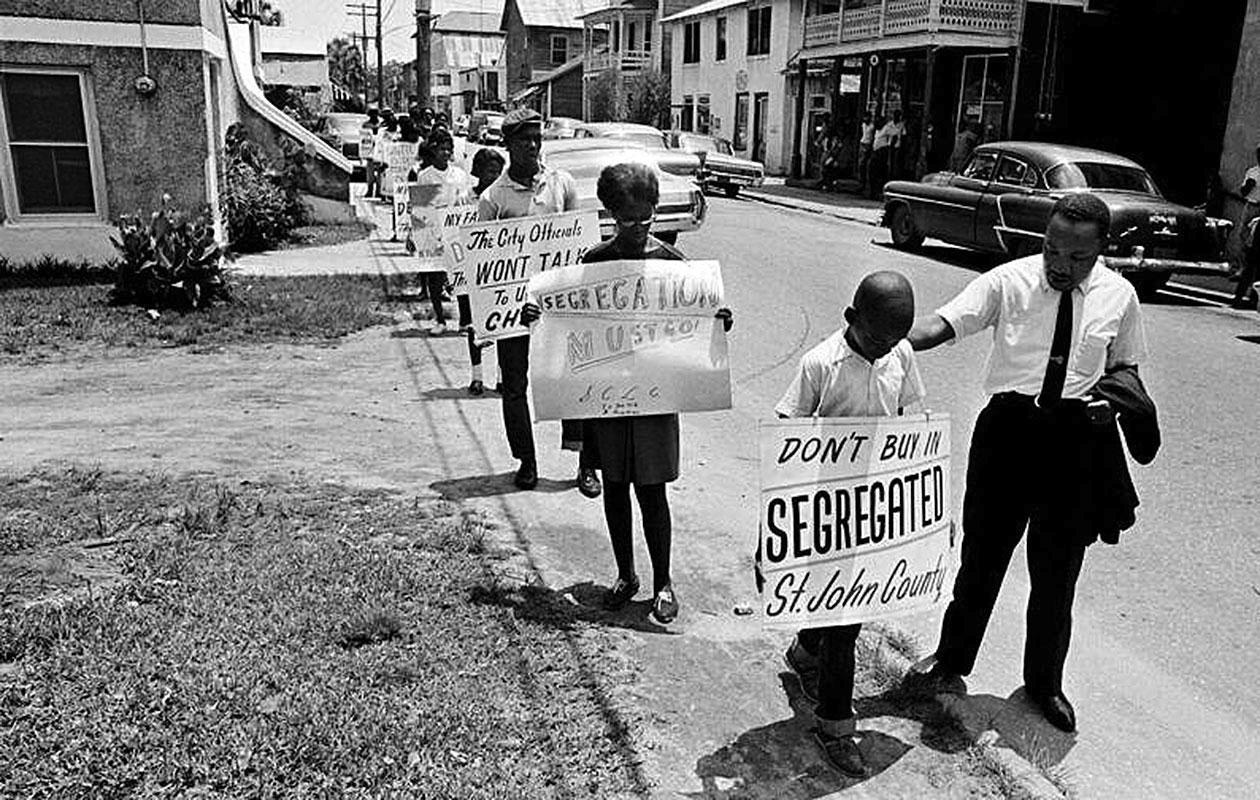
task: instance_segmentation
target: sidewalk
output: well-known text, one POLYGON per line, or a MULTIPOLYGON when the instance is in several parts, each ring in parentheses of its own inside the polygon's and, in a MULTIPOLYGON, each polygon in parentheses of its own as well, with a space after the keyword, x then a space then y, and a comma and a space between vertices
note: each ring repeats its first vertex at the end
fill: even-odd
POLYGON ((849 221, 875 226, 879 225, 882 214, 882 201, 869 199, 858 193, 855 182, 846 182, 838 192, 822 191, 812 188, 813 182, 792 182, 791 186, 781 178, 768 178, 765 184, 755 189, 742 189, 741 195, 757 202, 820 214, 849 221))

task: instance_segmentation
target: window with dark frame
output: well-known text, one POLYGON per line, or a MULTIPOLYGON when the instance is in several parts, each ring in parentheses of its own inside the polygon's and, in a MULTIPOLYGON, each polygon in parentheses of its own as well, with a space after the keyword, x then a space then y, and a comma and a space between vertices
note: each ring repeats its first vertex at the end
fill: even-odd
POLYGON ((747 49, 747 55, 768 55, 770 51, 771 6, 763 6, 748 10, 747 49))
POLYGON ((14 172, 13 179, 20 214, 93 214, 98 211, 93 181, 91 148, 87 132, 81 78, 78 74, 11 70, 0 71, 0 101, 4 104, 8 147, 14 172))
POLYGON ((727 52, 727 17, 721 16, 716 19, 715 61, 725 61, 727 52))
POLYGON ((735 118, 732 145, 735 150, 743 150, 747 148, 749 109, 749 93, 740 91, 736 96, 735 118))
POLYGON ((684 64, 690 64, 699 63, 700 57, 700 21, 690 22, 684 24, 683 61, 684 64))
POLYGON ((551 64, 564 64, 568 59, 568 36, 554 35, 551 38, 551 64))

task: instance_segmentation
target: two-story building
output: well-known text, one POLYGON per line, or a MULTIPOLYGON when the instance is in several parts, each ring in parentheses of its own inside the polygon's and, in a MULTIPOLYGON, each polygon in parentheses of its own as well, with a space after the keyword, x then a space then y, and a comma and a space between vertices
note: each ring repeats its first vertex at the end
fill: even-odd
POLYGON ((108 241, 113 222, 123 213, 147 213, 159 207, 164 193, 193 213, 206 208, 217 219, 223 168, 220 155, 227 126, 240 121, 266 146, 285 135, 308 146, 318 162, 340 177, 343 193, 352 167, 341 154, 266 101, 260 86, 258 26, 235 23, 221 0, 94 0, 90 4, 77 0, 0 0, 0 254, 18 261, 48 253, 64 257, 109 258, 115 254, 108 241))
POLYGON ((707 133, 729 139, 736 154, 764 163, 768 173, 783 174, 790 168, 795 126, 784 70, 800 37, 802 0, 712 0, 663 18, 672 48, 670 56, 671 102, 675 129, 707 133))
POLYGON ((431 39, 431 59, 432 93, 435 105, 455 117, 486 105, 495 105, 501 102, 505 68, 503 57, 506 37, 500 26, 501 17, 498 13, 463 11, 441 13, 434 24, 431 39))
MULTIPOLYGON (((830 77, 830 90, 807 105, 826 118, 833 134, 854 146, 859 140, 862 115, 869 114, 876 123, 900 111, 907 130, 900 151, 903 160, 892 169, 897 174, 911 174, 946 165, 957 130, 968 124, 977 126, 986 140, 1008 135, 1025 0, 806 0, 802 45, 793 67, 798 70, 824 63, 830 77)), ((809 144, 803 135, 796 145, 798 155, 804 155, 809 144)))
MULTIPOLYGON (((575 67, 580 67, 583 42, 583 28, 580 16, 603 4, 606 0, 506 0, 499 26, 505 33, 506 94, 511 105, 522 105, 547 93, 546 80, 552 77, 563 77, 571 74, 575 67), (567 67, 559 76, 555 73, 567 67)), ((550 105, 559 107, 569 112, 553 111, 557 115, 576 116, 581 110, 581 75, 576 80, 562 81, 553 91, 550 105)))

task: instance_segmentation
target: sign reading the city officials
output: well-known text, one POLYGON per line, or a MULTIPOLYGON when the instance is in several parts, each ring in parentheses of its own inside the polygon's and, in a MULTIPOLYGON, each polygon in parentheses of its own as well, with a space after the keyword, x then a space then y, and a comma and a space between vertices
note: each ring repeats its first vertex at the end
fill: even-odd
POLYGON ((477 338, 485 342, 527 335, 530 329, 520 321, 520 312, 527 299, 528 282, 533 275, 546 270, 576 264, 583 253, 601 240, 596 211, 577 211, 480 223, 460 228, 458 242, 449 246, 450 256, 463 271, 477 338))
POLYGON ((763 578, 762 604, 767 628, 795 628, 867 622, 927 610, 950 596, 952 509, 950 467, 950 428, 948 415, 931 414, 897 417, 793 419, 761 422, 759 430, 761 500, 758 551, 763 578))
POLYGON ((727 343, 722 321, 713 316, 723 304, 723 285, 717 261, 637 260, 585 264, 540 273, 531 279, 528 290, 543 311, 531 334, 530 370, 537 419, 568 419, 718 410, 732 407, 727 343))

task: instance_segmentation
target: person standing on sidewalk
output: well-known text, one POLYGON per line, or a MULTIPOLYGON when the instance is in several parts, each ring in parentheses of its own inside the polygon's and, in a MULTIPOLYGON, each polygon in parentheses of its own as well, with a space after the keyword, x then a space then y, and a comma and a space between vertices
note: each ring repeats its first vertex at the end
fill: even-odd
MULTIPOLYGON (((431 134, 427 142, 429 164, 421 169, 410 185, 410 196, 412 212, 412 223, 408 233, 408 250, 415 250, 411 239, 412 233, 417 227, 432 223, 424 215, 423 209, 444 208, 471 202, 473 195, 473 180, 465 170, 451 162, 454 150, 453 138, 446 131, 437 131, 431 134)), ((447 275, 444 270, 420 273, 434 312, 434 326, 429 330, 430 335, 440 336, 446 333, 446 316, 443 303, 447 275)), ((438 235, 431 230, 429 235, 438 235)))
POLYGON ((875 133, 875 127, 871 113, 867 112, 862 115, 857 160, 857 176, 859 183, 859 192, 865 193, 869 184, 869 170, 871 154, 875 133))
POLYGON ((991 398, 975 423, 970 449, 964 502, 961 562, 935 653, 912 667, 905 682, 955 694, 965 689, 961 677, 971 672, 1012 553, 1027 529, 1030 584, 1023 668, 1026 692, 1051 724, 1067 733, 1076 730, 1075 712, 1062 690, 1063 671, 1070 639, 1072 603, 1086 548, 1097 536, 1094 510, 1119 501, 1096 502, 1099 471, 1091 457, 1098 433, 1111 420, 1094 416, 1111 412, 1104 401, 1090 402, 1102 378, 1128 371, 1136 382, 1136 367, 1148 352, 1135 288, 1100 259, 1111 223, 1107 205, 1090 193, 1072 193, 1055 203, 1045 234, 1042 254, 1010 261, 978 277, 934 314, 918 318, 908 340, 919 351, 993 328, 993 344, 983 384, 991 398))
POLYGON ((874 198, 878 198, 888 177, 891 148, 894 130, 888 120, 881 116, 876 119, 875 123, 876 129, 874 135, 870 160, 868 168, 869 183, 867 189, 867 196, 874 198))
POLYGON ((1255 150, 1256 162, 1246 172, 1238 190, 1244 206, 1239 226, 1243 244, 1242 264, 1237 274, 1237 283, 1231 307, 1238 309, 1256 309, 1256 301, 1253 288, 1260 264, 1260 242, 1257 238, 1256 233, 1260 218, 1260 145, 1255 150))
MULTIPOLYGON (((474 396, 481 396, 485 391, 482 367, 482 349, 484 345, 478 342, 472 322, 472 315, 469 295, 465 292, 456 296, 459 313, 458 327, 466 334, 471 368, 471 379, 467 391, 474 396)), ((490 148, 481 148, 476 152, 471 165, 472 177, 477 181, 472 193, 478 198, 498 179, 503 170, 505 160, 497 150, 490 148)))
MULTIPOLYGON (((629 487, 634 484, 653 572, 653 600, 650 614, 662 625, 674 621, 679 609, 670 574, 672 524, 666 489, 679 475, 679 414, 667 414, 587 419, 583 455, 603 472, 605 517, 619 575, 603 601, 605 609, 618 610, 636 595, 641 585, 634 569, 633 526, 629 487)), ((649 234, 659 200, 659 182, 653 167, 639 163, 625 163, 604 167, 597 182, 597 195, 616 223, 614 238, 591 248, 582 258, 583 263, 644 259, 686 260, 681 251, 649 234)), ((716 314, 729 332, 733 319, 729 309, 720 309, 716 314)), ((522 317, 532 323, 542 310, 531 302, 522 317)))
MULTIPOLYGON (((923 400, 925 393, 912 346, 905 338, 915 320, 914 293, 908 280, 898 272, 886 271, 866 275, 857 288, 852 304, 843 312, 847 325, 802 356, 796 377, 774 409, 780 418, 893 416, 901 413, 905 407, 923 400)), ((855 647, 861 623, 802 629, 785 654, 786 664, 798 675, 803 693, 815 703, 816 737, 827 761, 840 772, 853 777, 864 777, 867 769, 856 741, 856 715, 852 705, 855 673, 855 647)))
MULTIPOLYGON (((547 168, 541 160, 542 118, 535 110, 525 108, 512 110, 503 121, 502 130, 509 157, 508 168, 480 195, 478 215, 481 222, 560 213, 577 209, 578 199, 576 185, 568 172, 547 168)), ((529 358, 529 336, 525 335, 497 341, 497 351, 501 374, 503 420, 513 455, 520 463, 513 482, 518 488, 529 490, 535 488, 538 478, 531 417, 527 397, 529 358)), ((602 488, 596 472, 579 456, 577 485, 584 496, 598 497, 602 488)), ((566 419, 562 424, 562 449, 582 451, 582 422, 566 419)))

